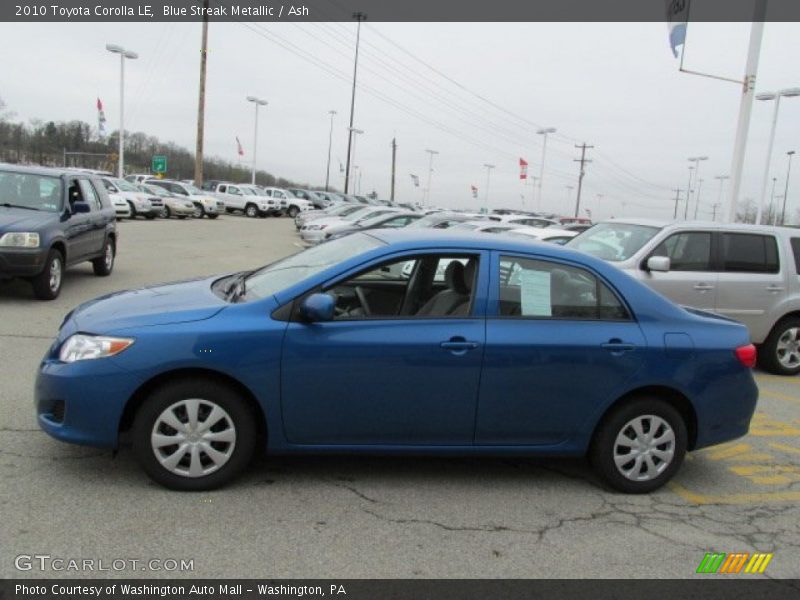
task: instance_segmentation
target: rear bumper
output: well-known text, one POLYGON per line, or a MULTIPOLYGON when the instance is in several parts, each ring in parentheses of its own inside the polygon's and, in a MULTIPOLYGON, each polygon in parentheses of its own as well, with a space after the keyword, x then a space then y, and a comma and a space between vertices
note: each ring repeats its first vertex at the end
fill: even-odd
POLYGON ((0 278, 23 277, 28 277, 38 275, 44 269, 48 253, 47 249, 43 248, 28 249, 24 248, 12 249, 14 248, 5 248, 0 251, 0 278))

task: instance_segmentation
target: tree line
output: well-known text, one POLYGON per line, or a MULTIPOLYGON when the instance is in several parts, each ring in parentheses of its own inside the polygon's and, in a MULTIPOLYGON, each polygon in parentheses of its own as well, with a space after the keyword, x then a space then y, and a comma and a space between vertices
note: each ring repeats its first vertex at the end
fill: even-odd
MULTIPOLYGON (((79 120, 63 121, 47 121, 33 119, 26 123, 14 120, 15 115, 0 98, 0 162, 58 167, 73 167, 104 170, 116 173, 119 131, 114 131, 103 137, 99 137, 97 130, 88 123, 79 120)), ((161 141, 158 137, 142 132, 125 132, 125 168, 128 173, 150 173, 152 155, 167 155, 167 177, 177 179, 193 179, 196 154, 175 143, 161 141)), ((216 157, 204 157, 203 170, 205 179, 242 182, 251 180, 251 169, 216 157)), ((267 186, 308 188, 308 184, 291 181, 262 170, 256 170, 256 180, 258 184, 267 186)))

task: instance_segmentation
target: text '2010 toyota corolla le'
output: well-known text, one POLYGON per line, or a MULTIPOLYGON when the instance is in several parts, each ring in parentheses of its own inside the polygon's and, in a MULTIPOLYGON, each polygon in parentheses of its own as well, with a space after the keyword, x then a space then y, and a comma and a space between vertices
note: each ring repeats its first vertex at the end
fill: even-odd
POLYGON ((67 316, 37 375, 36 400, 39 423, 53 438, 112 449, 128 438, 144 470, 156 481, 174 489, 203 490, 220 486, 242 471, 261 444, 271 453, 330 452, 589 456, 602 478, 615 489, 633 493, 653 491, 674 476, 686 452, 746 435, 758 394, 751 370, 756 356, 744 326, 723 318, 681 308, 601 260, 555 245, 486 236, 377 231, 355 234, 307 250, 256 271, 118 293, 82 305, 67 316))

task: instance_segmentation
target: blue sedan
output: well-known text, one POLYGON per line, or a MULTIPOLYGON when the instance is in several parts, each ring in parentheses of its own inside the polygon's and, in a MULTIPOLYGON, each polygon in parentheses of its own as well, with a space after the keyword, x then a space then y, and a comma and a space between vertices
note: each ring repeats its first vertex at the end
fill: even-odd
POLYGON ((39 425, 52 436, 67 442, 114 449, 129 440, 141 466, 153 480, 176 490, 205 490, 218 487, 241 473, 257 450, 275 453, 417 453, 458 455, 588 456, 603 480, 617 490, 638 494, 659 488, 677 472, 686 452, 746 435, 756 405, 757 389, 751 372, 756 356, 744 326, 715 315, 681 308, 603 261, 559 246, 492 236, 377 230, 329 242, 253 271, 111 294, 78 307, 66 317, 39 370, 35 392, 39 425))

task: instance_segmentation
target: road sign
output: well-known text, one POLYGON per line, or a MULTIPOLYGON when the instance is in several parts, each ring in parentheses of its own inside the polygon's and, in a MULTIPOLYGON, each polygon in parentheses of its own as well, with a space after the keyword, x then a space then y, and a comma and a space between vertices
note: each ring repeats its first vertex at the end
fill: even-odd
POLYGON ((158 174, 162 174, 166 173, 167 169, 167 157, 164 155, 155 155, 152 157, 151 172, 158 174))

